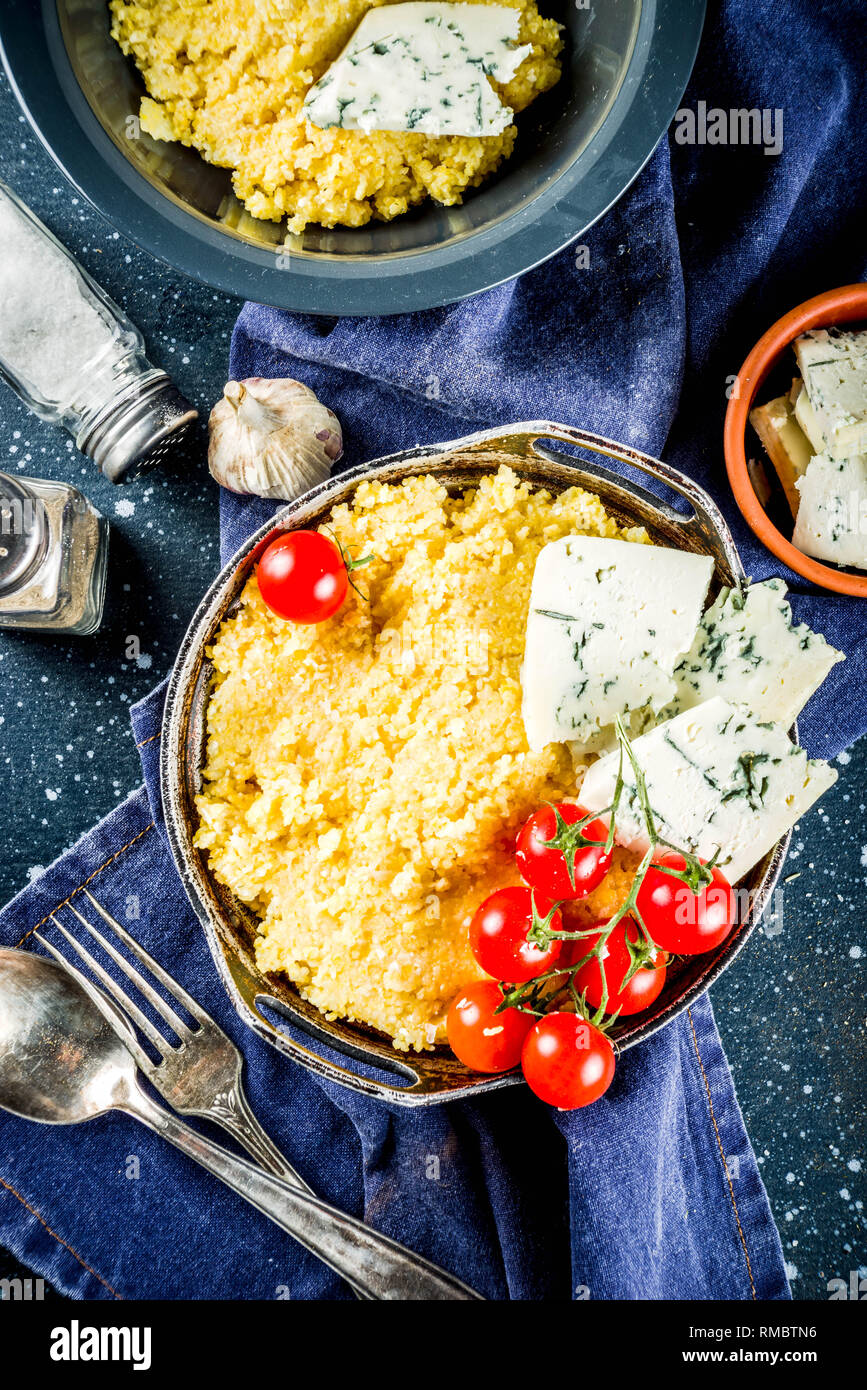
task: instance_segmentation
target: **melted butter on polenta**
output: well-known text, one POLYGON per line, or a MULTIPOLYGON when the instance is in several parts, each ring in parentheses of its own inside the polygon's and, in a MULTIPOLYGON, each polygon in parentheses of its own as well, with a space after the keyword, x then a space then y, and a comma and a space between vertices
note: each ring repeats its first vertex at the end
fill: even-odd
MULTIPOLYGON (((575 796, 576 780, 570 757, 561 745, 530 753, 521 718, 520 669, 533 568, 543 544, 574 533, 647 541, 643 530, 620 528, 596 496, 575 487, 557 497, 530 488, 504 467, 461 496, 450 496, 432 475, 412 478, 396 486, 362 481, 349 504, 335 508, 330 525, 351 553, 376 557, 361 572, 369 603, 351 591, 342 610, 321 625, 305 626, 282 621, 264 607, 254 575, 246 584, 239 611, 223 623, 212 649, 216 680, 208 710, 208 738, 197 837, 216 876, 261 917, 257 961, 264 971, 283 972, 326 1014, 366 1022, 388 1034, 399 1048, 424 1049, 444 1040, 447 1005, 462 986, 483 976, 468 949, 467 918, 493 889, 518 881, 514 860, 514 832, 541 803, 575 796)), ((587 922, 609 915, 628 889, 634 867, 619 852, 612 871, 580 911, 587 922)))
MULTIPOLYGON (((301 232, 306 224, 361 226, 374 217, 390 221, 429 197, 446 206, 458 203, 466 190, 483 182, 512 151, 516 133, 514 123, 499 135, 482 137, 432 136, 408 132, 319 129, 303 118, 304 97, 337 57, 366 13, 382 0, 186 0, 111 0, 114 38, 138 66, 149 94, 141 101, 141 127, 156 139, 179 141, 198 150, 209 163, 233 170, 234 191, 253 217, 277 221, 288 215, 290 232, 301 232)), ((480 0, 520 11, 519 43, 533 46, 511 80, 494 87, 503 102, 517 113, 559 79, 560 25, 539 15, 535 0, 480 0)))

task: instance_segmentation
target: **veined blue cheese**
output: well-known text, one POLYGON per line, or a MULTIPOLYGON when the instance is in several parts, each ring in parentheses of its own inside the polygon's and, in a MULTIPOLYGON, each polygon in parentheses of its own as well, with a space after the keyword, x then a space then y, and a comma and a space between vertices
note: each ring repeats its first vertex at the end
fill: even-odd
POLYGON ((805 554, 841 565, 867 569, 867 454, 860 454, 844 459, 836 459, 826 453, 817 455, 810 461, 806 474, 795 483, 801 498, 792 539, 794 545, 805 554))
POLYGON ((500 99, 489 81, 509 82, 533 45, 516 46, 521 12, 499 5, 455 3, 402 3, 369 10, 341 54, 308 93, 302 109, 307 119, 316 126, 363 130, 411 131, 434 136, 456 135, 474 137, 498 135, 510 125, 514 114, 500 99))
POLYGON ((867 453, 867 332, 850 333, 833 328, 812 330, 800 336, 794 346, 812 412, 821 435, 820 449, 834 458, 844 458, 867 453))
POLYGON ((647 707, 660 711, 677 693, 672 671, 693 642, 713 570, 712 558, 676 550, 605 538, 567 536, 544 547, 538 556, 532 582, 522 672, 522 713, 529 746, 534 752, 555 741, 591 745, 618 714, 647 707))
MULTIPOLYGON (((788 737, 781 724, 757 719, 747 708, 716 697, 665 722, 635 741, 632 748, 645 779, 658 835, 708 861, 719 851, 718 865, 731 883, 738 883, 836 780, 837 773, 827 763, 812 759, 788 737)), ((648 848, 649 839, 628 760, 624 759, 624 788, 616 820, 616 841, 640 853, 648 848)), ((620 753, 612 753, 590 767, 580 789, 580 801, 588 810, 603 812, 612 804, 620 753)))
POLYGON ((673 673, 678 689, 671 713, 677 713, 719 695, 731 701, 746 704, 757 718, 773 720, 788 728, 834 666, 845 657, 805 624, 793 625, 790 605, 786 600, 786 584, 775 578, 740 589, 724 588, 702 618, 691 650, 673 673))

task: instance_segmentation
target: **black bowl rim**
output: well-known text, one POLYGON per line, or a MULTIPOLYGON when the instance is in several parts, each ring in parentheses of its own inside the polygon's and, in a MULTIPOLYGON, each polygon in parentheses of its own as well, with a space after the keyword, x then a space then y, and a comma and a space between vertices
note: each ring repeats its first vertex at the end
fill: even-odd
POLYGON ((154 189, 106 134, 76 80, 62 38, 56 0, 33 0, 28 4, 0 7, 0 55, 13 90, 39 140, 77 190, 124 235, 168 265, 224 292, 287 309, 335 316, 392 314, 441 306, 493 287, 536 267, 579 237, 622 196, 649 159, 675 113, 691 73, 702 32, 707 0, 643 0, 636 42, 621 87, 597 134, 564 172, 523 207, 491 226, 433 250, 393 255, 369 264, 347 258, 297 260, 290 270, 276 268, 273 251, 239 242, 154 189), (34 23, 34 10, 41 10, 41 22, 34 23))
MULTIPOLYGON (((560 461, 576 467, 576 483, 581 471, 618 486, 685 526, 692 525, 707 539, 712 536, 735 581, 747 578, 725 519, 703 488, 678 470, 638 450, 572 427, 541 420, 496 427, 460 439, 419 447, 376 459, 338 474, 279 509, 241 545, 209 587, 192 618, 169 678, 162 728, 160 776, 163 810, 171 853, 190 902, 205 931, 211 954, 235 1011, 258 1036, 321 1077, 402 1107, 424 1106, 482 1094, 521 1082, 516 1072, 492 1077, 479 1076, 456 1083, 426 1075, 425 1054, 400 1054, 383 1043, 331 1038, 288 1008, 282 1009, 287 1021, 348 1061, 353 1058, 372 1068, 415 1079, 408 1087, 381 1082, 333 1061, 276 1026, 259 1010, 259 1000, 278 1006, 251 976, 238 952, 221 939, 210 905, 202 894, 181 809, 181 741, 185 697, 190 684, 190 668, 204 648, 215 608, 241 567, 274 531, 303 524, 318 503, 332 505, 364 479, 393 478, 395 467, 428 466, 453 454, 479 453, 481 473, 486 450, 512 451, 517 472, 532 459, 557 466, 549 454, 536 448, 540 441, 559 441, 605 456, 665 483, 692 507, 692 518, 673 511, 628 476, 578 458, 560 455, 560 461)), ((684 988, 683 993, 617 1043, 622 1052, 645 1040, 675 1020, 724 973, 746 945, 773 897, 791 840, 789 831, 767 855, 759 881, 754 885, 748 915, 705 972, 684 988)), ((797 722, 790 732, 797 742, 797 722)))

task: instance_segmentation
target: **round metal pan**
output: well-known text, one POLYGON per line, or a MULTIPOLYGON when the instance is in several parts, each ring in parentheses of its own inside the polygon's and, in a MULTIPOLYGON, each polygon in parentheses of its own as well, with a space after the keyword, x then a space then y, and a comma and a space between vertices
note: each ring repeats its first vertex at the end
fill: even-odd
MULTIPOLYGON (((445 1048, 422 1054, 397 1053, 386 1036, 362 1025, 326 1019, 285 977, 260 973, 255 961, 256 917, 210 874, 206 856, 192 844, 198 821, 195 805, 206 738, 206 711, 212 672, 206 652, 224 618, 231 613, 262 550, 279 531, 326 522, 334 505, 347 501, 362 478, 394 483, 420 473, 431 473, 452 492, 461 491, 506 462, 521 478, 556 494, 577 483, 596 493, 620 523, 644 526, 657 543, 714 557, 714 590, 746 578, 726 523, 709 496, 690 479, 654 458, 581 430, 545 422, 531 422, 479 433, 448 443, 396 454, 338 475, 285 507, 242 546, 205 595, 186 634, 170 679, 164 719, 161 758, 163 808, 173 855, 188 896, 202 923, 219 972, 240 1017, 262 1037, 316 1073, 366 1093, 404 1105, 428 1104, 499 1089, 521 1080, 515 1073, 491 1078, 469 1071, 445 1048), (600 456, 615 461, 623 471, 614 471, 598 461, 600 456)), ((650 1014, 624 1018, 611 1031, 620 1050, 636 1045, 677 1016, 724 971, 744 946, 774 892, 788 845, 788 835, 758 864, 740 887, 749 889, 749 907, 735 931, 717 950, 677 962, 650 1014)))
POLYGON ((111 37, 107 0, 18 0, 0 6, 0 49, 9 79, 34 129, 65 174, 89 201, 135 242, 179 270, 232 294, 285 308, 337 316, 392 314, 450 303, 525 272, 580 236, 626 189, 649 158, 676 111, 694 62, 705 14, 705 0, 608 0, 592 6, 565 0, 543 0, 541 11, 564 24, 566 41, 561 82, 519 115, 516 149, 496 174, 455 208, 429 203, 389 223, 372 222, 361 228, 309 228, 285 245, 285 227, 249 217, 233 195, 229 171, 207 164, 193 148, 151 139, 141 130, 138 113, 145 85, 111 37))

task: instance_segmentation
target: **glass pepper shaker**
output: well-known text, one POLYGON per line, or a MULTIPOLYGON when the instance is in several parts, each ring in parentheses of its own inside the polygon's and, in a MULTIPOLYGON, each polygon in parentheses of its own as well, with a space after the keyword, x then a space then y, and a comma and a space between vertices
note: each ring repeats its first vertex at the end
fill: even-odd
POLYGON ((165 373, 147 360, 141 334, 44 225, 0 181, 0 373, 34 413, 44 420, 63 425, 72 435, 79 450, 93 459, 111 482, 125 482, 158 461, 198 415, 165 373))
POLYGON ((109 530, 107 521, 77 489, 62 483, 26 477, 14 478, 0 471, 0 626, 57 633, 87 635, 97 630, 101 620, 104 601, 109 530))

